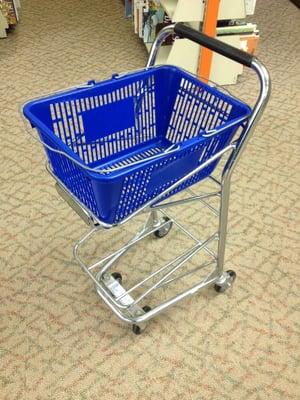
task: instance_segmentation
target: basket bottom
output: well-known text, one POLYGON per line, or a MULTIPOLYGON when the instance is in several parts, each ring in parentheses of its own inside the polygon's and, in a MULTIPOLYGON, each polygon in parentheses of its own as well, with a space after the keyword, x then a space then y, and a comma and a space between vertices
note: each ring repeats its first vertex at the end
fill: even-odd
POLYGON ((135 151, 131 151, 130 154, 124 154, 117 158, 114 157, 113 161, 103 163, 103 161, 100 161, 90 166, 94 168, 104 169, 108 171, 112 171, 115 169, 121 169, 137 163, 141 163, 142 161, 150 158, 155 157, 165 152, 172 143, 168 141, 155 140, 154 142, 152 139, 151 143, 148 142, 137 147, 135 151))

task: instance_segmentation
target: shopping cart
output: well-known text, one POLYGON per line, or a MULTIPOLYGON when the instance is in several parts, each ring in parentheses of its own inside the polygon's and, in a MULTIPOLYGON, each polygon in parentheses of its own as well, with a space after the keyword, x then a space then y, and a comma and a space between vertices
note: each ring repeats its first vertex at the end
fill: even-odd
POLYGON ((32 127, 36 128, 48 158, 47 169, 56 181, 56 187, 59 193, 91 228, 74 246, 74 255, 79 264, 94 282, 98 294, 120 319, 132 325, 135 333, 142 332, 143 323, 177 302, 212 284, 221 293, 231 286, 235 278, 235 271, 223 271, 227 224, 230 179, 233 171, 256 123, 260 117, 269 97, 270 87, 269 76, 264 66, 255 58, 248 54, 178 23, 164 28, 158 35, 152 47, 146 69, 117 76, 103 82, 91 81, 81 87, 71 89, 27 103, 23 110, 32 127), (261 87, 259 97, 253 109, 241 101, 206 83, 182 69, 172 66, 154 66, 158 51, 165 38, 174 32, 182 38, 186 38, 255 70, 259 77, 261 87), (161 238, 168 234, 174 224, 196 243, 179 256, 147 275, 126 290, 124 286, 120 272, 112 272, 113 267, 128 250, 150 235, 161 238), (120 249, 90 265, 84 262, 79 255, 79 248, 97 232, 123 225, 137 215, 147 212, 148 218, 142 229, 120 249), (193 201, 199 201, 212 211, 219 214, 219 226, 217 231, 204 241, 198 239, 181 224, 167 213, 166 209, 180 205, 184 206, 193 201), (152 293, 209 265, 209 272, 197 283, 153 306, 141 306, 152 293), (184 269, 190 259, 202 250, 212 259, 192 270, 184 269), (205 179, 216 185, 212 192, 196 195, 190 187, 205 179), (223 155, 227 159, 219 180, 211 176, 223 155), (171 201, 169 197, 185 190, 189 196, 171 201), (219 212, 208 202, 212 198, 221 199, 219 212), (217 242, 217 251, 211 250, 211 242, 217 242))

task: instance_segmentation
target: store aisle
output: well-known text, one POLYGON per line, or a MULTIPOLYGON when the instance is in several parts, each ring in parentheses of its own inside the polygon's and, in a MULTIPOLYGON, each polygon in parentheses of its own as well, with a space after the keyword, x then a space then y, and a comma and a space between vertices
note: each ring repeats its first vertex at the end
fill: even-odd
MULTIPOLYGON (((261 122, 233 178, 226 266, 236 270, 238 276, 234 288, 224 295, 217 295, 212 289, 183 303, 150 323, 146 334, 135 337, 129 328, 118 322, 98 299, 91 284, 72 259, 72 244, 87 229, 81 220, 60 200, 44 167, 44 157, 41 148, 26 134, 19 112, 20 106, 27 100, 56 90, 83 83, 90 79, 104 79, 114 73, 142 67, 146 59, 146 49, 133 32, 130 22, 125 20, 121 0, 90 1, 86 0, 22 0, 22 22, 8 38, 0 41, 0 280, 0 398, 12 400, 30 399, 51 400, 117 399, 216 400, 298 399, 299 393, 299 312, 299 220, 299 156, 296 149, 299 144, 300 64, 300 12, 291 2, 278 0, 259 0, 254 18, 260 28, 261 38, 258 54, 270 70, 273 86, 272 98, 261 122)), ((256 80, 246 72, 232 91, 250 102, 254 100, 256 80)), ((181 216, 188 224, 197 224, 197 212, 189 206, 181 216)), ((133 255, 135 262, 147 264, 153 254, 140 252, 133 255)), ((183 244, 174 235, 174 246, 164 247, 164 254, 183 244)), ((110 245, 101 241, 93 250, 102 253, 110 245)), ((126 230, 116 238, 126 237, 126 230)))

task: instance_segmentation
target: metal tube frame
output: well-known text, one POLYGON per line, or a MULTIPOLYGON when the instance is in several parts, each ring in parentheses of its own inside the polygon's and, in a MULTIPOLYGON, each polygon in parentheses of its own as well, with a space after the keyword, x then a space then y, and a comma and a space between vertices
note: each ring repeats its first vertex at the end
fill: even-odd
MULTIPOLYGON (((91 226, 91 230, 80 238, 74 246, 74 257, 82 268, 94 282, 98 294, 111 309, 122 321, 132 324, 140 324, 152 318, 174 304, 214 283, 222 284, 228 280, 228 274, 223 271, 226 239, 231 175, 266 105, 270 92, 270 81, 268 73, 264 66, 255 58, 252 63, 252 69, 257 73, 260 83, 260 92, 247 124, 243 129, 238 140, 229 145, 175 183, 135 212, 116 225, 104 223, 91 213, 54 175, 49 166, 47 168, 56 180, 60 188, 59 192, 75 210, 79 214, 82 209, 82 216, 86 223, 91 226), (110 270, 115 263, 133 246, 159 229, 165 227, 174 222, 181 231, 195 241, 194 245, 182 254, 156 270, 126 290, 119 281, 112 277, 110 270), (121 248, 91 265, 87 265, 78 254, 82 245, 90 239, 95 233, 124 224, 139 214, 149 212, 148 219, 141 230, 121 248), (163 220, 162 216, 169 216, 164 209, 186 204, 193 201, 197 201, 207 206, 210 211, 219 216, 218 228, 217 232, 203 242, 197 238, 173 218, 163 220), (186 199, 160 202, 164 196, 207 166, 225 155, 229 156, 223 169, 220 182, 211 175, 210 179, 217 185, 218 189, 208 193, 197 195, 190 189, 185 190, 189 195, 186 199), (211 265, 215 266, 202 281, 159 304, 146 313, 139 303, 153 292, 175 281, 211 265), (183 271, 179 276, 171 277, 176 271, 182 269, 187 262, 202 249, 211 257, 211 261, 203 263, 191 271, 183 271), (135 299, 131 296, 137 288, 141 288, 158 276, 156 281, 135 299), (205 201, 213 197, 220 199, 220 211, 217 210, 205 201), (214 240, 218 240, 217 254, 207 246, 214 240)), ((174 25, 170 25, 160 31, 151 49, 146 68, 150 68, 154 66, 158 51, 166 37, 174 32, 174 25)))

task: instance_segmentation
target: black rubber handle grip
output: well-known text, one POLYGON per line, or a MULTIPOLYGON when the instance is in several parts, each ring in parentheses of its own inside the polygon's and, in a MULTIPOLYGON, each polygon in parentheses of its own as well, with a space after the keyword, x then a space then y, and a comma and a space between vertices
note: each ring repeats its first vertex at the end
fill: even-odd
POLYGON ((177 23, 174 28, 174 32, 181 37, 189 39, 196 43, 197 43, 228 58, 246 66, 251 68, 252 61, 254 57, 248 53, 218 40, 212 37, 206 35, 191 28, 187 26, 182 23, 177 23))

